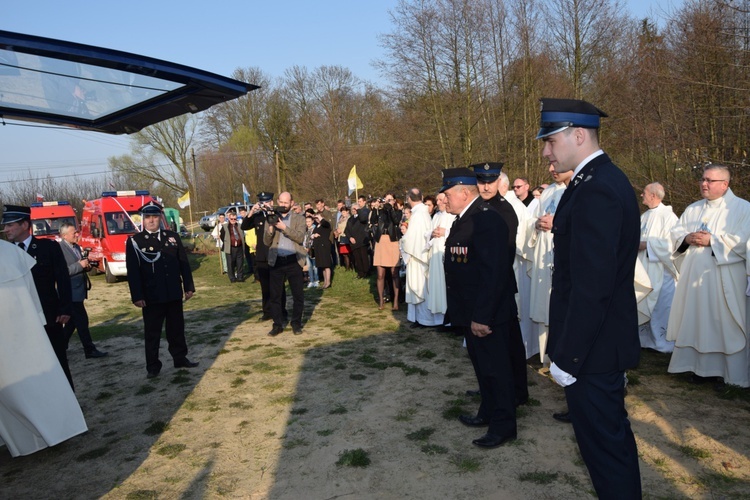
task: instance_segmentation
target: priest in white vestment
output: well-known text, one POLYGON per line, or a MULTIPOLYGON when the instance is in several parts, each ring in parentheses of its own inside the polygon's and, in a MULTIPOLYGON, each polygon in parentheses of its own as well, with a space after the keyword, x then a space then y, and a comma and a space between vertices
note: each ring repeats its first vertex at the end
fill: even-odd
POLYGON ((0 332, 2 347, 0 351, 0 445, 5 444, 13 457, 27 455, 56 444, 87 431, 87 427, 79 405, 51 345, 44 328, 45 319, 30 269, 36 264, 35 259, 12 243, 0 240, 0 313, 6 322, 0 332))
POLYGON ((510 183, 507 175, 503 171, 499 177, 498 192, 510 203, 518 218, 518 226, 516 238, 516 253, 513 266, 518 290, 516 297, 520 327, 526 352, 526 360, 539 353, 539 338, 535 331, 530 316, 530 305, 531 279, 528 273, 529 259, 525 252, 526 248, 526 234, 530 216, 526 206, 513 192, 509 190, 510 183))
POLYGON ((440 315, 443 319, 447 308, 446 286, 443 262, 445 250, 445 242, 456 215, 446 212, 446 197, 445 193, 439 193, 436 197, 437 210, 432 219, 432 229, 426 237, 429 250, 429 262, 427 283, 428 309, 434 315, 440 315))
POLYGON ((425 243, 425 235, 432 230, 432 223, 427 206, 422 201, 422 194, 418 189, 414 188, 408 192, 407 201, 411 207, 411 214, 408 227, 401 240, 401 248, 406 269, 405 298, 407 305, 407 319, 412 322, 412 327, 436 326, 443 324, 443 314, 434 314, 428 309, 429 299, 429 291, 427 285, 429 262, 429 249, 425 243))
POLYGON ((529 257, 528 273, 530 278, 529 313, 532 324, 532 334, 538 338, 539 351, 540 359, 544 366, 549 366, 550 361, 546 354, 546 349, 549 320, 549 302, 551 289, 553 262, 554 262, 552 224, 555 212, 563 193, 573 174, 573 170, 559 173, 555 171, 554 166, 550 164, 549 171, 555 182, 542 192, 534 217, 529 219, 528 235, 526 253, 529 257))
POLYGON ((746 260, 747 244, 750 234, 750 203, 734 195, 729 187, 730 171, 721 165, 710 165, 704 169, 700 186, 703 199, 688 206, 672 231, 675 263, 679 274, 667 330, 667 340, 676 341, 668 371, 672 373, 693 372, 694 377, 721 377, 725 383, 750 388, 749 366, 746 324, 746 260))
POLYGON ((652 291, 646 298, 638 303, 639 316, 645 316, 647 321, 639 325, 641 347, 653 349, 665 353, 672 353, 675 343, 666 339, 668 321, 675 289, 675 285, 678 274, 672 259, 673 248, 670 230, 679 222, 671 207, 662 203, 665 193, 663 186, 659 182, 646 185, 642 194, 642 201, 649 209, 641 215, 641 238, 638 259, 645 269, 649 277, 652 291))

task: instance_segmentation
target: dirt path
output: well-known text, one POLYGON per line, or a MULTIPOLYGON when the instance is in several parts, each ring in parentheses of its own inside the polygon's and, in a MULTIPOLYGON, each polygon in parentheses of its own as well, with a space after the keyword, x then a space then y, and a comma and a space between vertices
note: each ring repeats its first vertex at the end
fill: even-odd
MULTIPOLYGON (((480 433, 460 425, 455 418, 460 411, 474 412, 478 403, 463 394, 476 385, 461 340, 449 334, 403 327, 405 314, 379 311, 366 300, 349 300, 355 288, 365 286, 343 275, 329 292, 307 291, 305 335, 266 337, 270 324, 257 322, 258 284, 243 283, 222 301, 188 312, 190 358, 201 361, 198 370, 173 370, 166 347, 162 346, 163 371, 157 379, 146 380, 140 322, 128 317, 127 282, 109 286, 101 298, 86 302, 93 318, 111 312, 116 336, 97 343, 112 355, 100 360, 87 360, 72 346, 68 356, 90 432, 50 449, 16 459, 0 452, 3 498, 272 498, 277 499, 384 498, 535 498, 576 499, 593 497, 590 481, 580 458, 570 426, 553 421, 549 415, 565 406, 562 391, 535 367, 528 367, 532 404, 519 409, 519 440, 493 451, 478 450, 470 444, 480 433), (336 464, 341 458, 370 461, 364 468, 336 464)), ((632 373, 627 401, 640 452, 644 494, 650 498, 747 498, 750 494, 750 435, 747 394, 725 400, 709 386, 689 386, 682 377, 666 376, 666 357, 645 352, 642 366, 632 373)), ((215 286, 199 282, 206 293, 215 286)))

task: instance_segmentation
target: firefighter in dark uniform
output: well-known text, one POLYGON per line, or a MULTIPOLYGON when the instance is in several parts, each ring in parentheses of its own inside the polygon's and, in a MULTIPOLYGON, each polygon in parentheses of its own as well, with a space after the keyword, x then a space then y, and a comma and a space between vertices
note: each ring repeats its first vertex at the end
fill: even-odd
MULTIPOLYGON (((503 166, 502 162, 487 162, 468 166, 474 171, 477 178, 477 186, 485 208, 492 207, 502 216, 508 227, 508 252, 509 264, 512 269, 517 249, 516 244, 516 238, 518 227, 518 218, 515 211, 509 202, 499 194, 498 180, 503 166)), ((514 299, 512 314, 508 321, 510 330, 509 345, 513 369, 516 405, 525 404, 528 400, 528 391, 526 353, 519 321, 517 304, 514 299)), ((511 273, 512 282, 510 285, 514 295, 518 292, 515 273, 511 273)))
POLYGON ((126 245, 126 263, 128 280, 132 302, 142 310, 144 324, 147 377, 152 378, 158 375, 162 366, 159 356, 159 348, 162 328, 165 324, 166 337, 175 368, 193 368, 199 364, 187 358, 188 351, 184 330, 183 300, 189 300, 195 291, 192 275, 186 252, 177 233, 160 228, 163 210, 158 203, 151 201, 140 209, 142 220, 142 231, 129 238, 126 245))
POLYGON ((448 311, 453 327, 465 336, 468 351, 480 388, 481 402, 477 415, 460 415, 459 420, 469 427, 489 427, 485 435, 472 441, 474 445, 484 448, 494 448, 516 438, 517 431, 515 411, 514 382, 509 351, 509 319, 512 315, 514 299, 513 294, 512 269, 509 265, 508 226, 494 209, 484 207, 477 188, 477 181, 473 170, 465 168, 443 170, 443 186, 440 191, 446 194, 448 212, 457 216, 446 240, 444 265, 445 269, 448 311))
POLYGON ((31 232, 30 207, 6 205, 1 222, 4 226, 3 231, 8 241, 17 245, 35 259, 37 263, 31 271, 46 321, 45 330, 55 353, 72 389, 74 387, 66 353, 67 341, 62 328, 69 321, 72 314, 72 297, 71 284, 64 255, 58 243, 52 240, 33 237, 31 232))

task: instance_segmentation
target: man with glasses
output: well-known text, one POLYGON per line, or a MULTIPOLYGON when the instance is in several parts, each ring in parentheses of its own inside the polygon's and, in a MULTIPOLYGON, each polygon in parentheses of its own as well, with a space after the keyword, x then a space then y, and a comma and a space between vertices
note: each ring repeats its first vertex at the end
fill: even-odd
POLYGON ((668 371, 672 373, 692 372, 694 383, 704 382, 706 377, 718 377, 728 384, 750 388, 746 323, 746 268, 746 250, 750 233, 750 203, 734 195, 730 187, 730 171, 725 165, 710 165, 705 168, 699 185, 703 199, 688 206, 671 233, 675 250, 673 257, 680 275, 675 292, 667 330, 667 339, 676 341, 668 371))
POLYGON ((524 177, 519 177, 514 180, 512 186, 513 192, 516 196, 527 208, 530 214, 534 212, 538 201, 529 191, 530 189, 530 185, 528 179, 524 177))
POLYGON ((74 332, 77 329, 79 338, 84 349, 85 358, 101 358, 107 356, 107 352, 99 351, 93 343, 89 329, 89 318, 83 302, 87 297, 91 284, 87 274, 91 267, 88 260, 84 255, 78 243, 81 234, 72 224, 65 222, 60 227, 59 234, 62 240, 60 244, 70 277, 72 296, 72 310, 71 319, 62 327, 67 346, 74 332))

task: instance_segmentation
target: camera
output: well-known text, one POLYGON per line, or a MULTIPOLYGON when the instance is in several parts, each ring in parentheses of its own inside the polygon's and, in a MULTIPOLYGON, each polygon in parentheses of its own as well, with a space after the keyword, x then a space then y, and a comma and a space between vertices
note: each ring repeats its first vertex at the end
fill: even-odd
POLYGON ((90 250, 92 250, 90 248, 86 248, 81 250, 81 260, 88 260, 90 268, 91 267, 98 267, 99 262, 94 260, 89 259, 90 250))
POLYGON ((276 206, 271 206, 261 205, 260 208, 268 224, 275 225, 279 220, 279 218, 283 216, 276 206))

